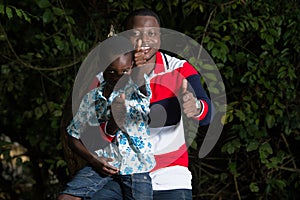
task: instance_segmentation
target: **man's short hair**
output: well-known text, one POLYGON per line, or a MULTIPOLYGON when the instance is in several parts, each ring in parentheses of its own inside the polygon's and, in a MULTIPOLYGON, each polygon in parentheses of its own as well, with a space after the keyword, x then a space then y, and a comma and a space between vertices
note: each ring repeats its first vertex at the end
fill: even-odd
POLYGON ((140 9, 138 9, 133 11, 126 17, 124 25, 124 29, 127 30, 133 28, 131 27, 132 25, 132 21, 135 16, 150 16, 154 17, 157 21, 159 25, 161 25, 160 20, 158 16, 155 12, 150 9, 144 8, 140 9))

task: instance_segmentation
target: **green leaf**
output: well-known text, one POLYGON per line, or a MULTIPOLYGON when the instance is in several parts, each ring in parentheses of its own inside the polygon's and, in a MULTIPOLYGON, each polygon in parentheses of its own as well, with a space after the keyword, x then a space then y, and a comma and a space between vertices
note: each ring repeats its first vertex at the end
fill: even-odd
POLYGON ((239 110, 235 110, 235 114, 241 121, 245 121, 246 117, 243 111, 239 110))
POLYGON ((0 34, 0 41, 5 41, 6 40, 6 36, 4 34, 0 34))
POLYGON ((211 41, 209 41, 207 45, 207 49, 209 50, 213 49, 213 48, 215 44, 215 42, 211 41))
POLYGON ((209 92, 215 94, 220 94, 220 90, 218 88, 214 87, 208 87, 209 92))
POLYGON ((225 36, 221 39, 224 41, 230 41, 231 37, 228 35, 225 36))
MULTIPOLYGON (((208 43, 210 41, 210 37, 206 36, 203 38, 203 43, 208 43)), ((196 31, 202 32, 203 30, 202 31, 203 27, 201 26, 197 26, 198 29, 200 29, 196 31)))
POLYGON ((272 45, 274 44, 274 39, 272 35, 266 35, 266 39, 265 37, 267 44, 272 45))
POLYGON ((234 140, 229 142, 225 144, 222 148, 222 152, 227 152, 228 154, 232 154, 238 149, 241 147, 241 144, 239 140, 237 139, 234 140))
POLYGON ((10 7, 6 7, 6 14, 9 19, 13 18, 13 16, 12 9, 10 7))
POLYGON ((60 8, 54 7, 52 8, 54 13, 54 14, 58 16, 62 16, 64 13, 64 11, 60 8))
POLYGON ((247 149, 247 153, 248 152, 252 151, 257 150, 258 146, 259 146, 259 142, 257 141, 251 141, 247 146, 246 151, 247 149))
POLYGON ((18 9, 15 10, 18 17, 21 18, 22 18, 22 11, 18 9))
POLYGON ((43 14, 43 22, 46 24, 52 21, 54 17, 53 14, 50 9, 47 9, 43 14))
POLYGON ((275 119, 274 115, 267 114, 266 116, 266 120, 267 126, 268 128, 272 128, 273 127, 275 123, 275 119))
POLYGON ((269 155, 273 153, 273 150, 270 144, 269 143, 265 143, 263 144, 259 147, 259 151, 260 157, 262 163, 268 163, 268 160, 267 159, 269 155))
POLYGON ((249 187, 252 193, 253 192, 259 192, 259 186, 258 188, 257 183, 252 182, 249 187))
POLYGON ((161 1, 159 1, 156 6, 157 7, 155 7, 157 11, 160 11, 163 7, 163 2, 161 1))
POLYGON ((30 24, 31 22, 31 18, 22 10, 21 9, 22 14, 25 19, 25 21, 29 22, 30 24))
POLYGON ((196 141, 194 139, 190 146, 191 148, 197 150, 197 146, 198 146, 196 141))
POLYGON ((34 112, 37 120, 38 119, 43 115, 43 112, 41 108, 40 107, 36 107, 34 110, 34 112))
POLYGON ((61 110, 57 110, 53 112, 54 116, 57 117, 61 117, 62 115, 62 111, 61 110))
POLYGON ((206 73, 202 76, 206 76, 204 77, 206 78, 213 81, 217 81, 216 75, 213 73, 206 73))
POLYGON ((238 177, 239 175, 239 173, 237 171, 237 163, 235 162, 229 162, 228 165, 229 170, 234 176, 238 177))
POLYGON ((203 64, 202 66, 201 64, 201 69, 210 70, 216 70, 216 67, 214 65, 208 64, 203 64))
POLYGON ((65 48, 64 43, 59 36, 56 36, 55 38, 55 42, 58 50, 59 48, 60 51, 64 50, 64 46, 65 48))
POLYGON ((71 25, 75 25, 75 21, 71 16, 67 16, 66 18, 69 24, 70 23, 71 25))
POLYGON ((51 6, 51 3, 47 0, 39 0, 38 2, 38 6, 41 8, 46 8, 51 6))
POLYGON ((199 7, 200 12, 203 13, 204 12, 204 8, 202 4, 200 4, 199 7))
POLYGON ((253 30, 258 30, 259 25, 258 25, 257 21, 250 21, 250 25, 255 29, 253 30))
POLYGON ((213 48, 211 52, 212 57, 215 58, 220 58, 220 51, 218 49, 214 48, 213 48))
POLYGON ((62 167, 67 165, 66 161, 62 160, 58 160, 56 164, 56 167, 62 167))
POLYGON ((283 160, 283 158, 279 156, 274 157, 270 158, 270 163, 267 163, 266 165, 269 169, 273 168, 277 169, 278 168, 278 164, 281 164, 283 160))

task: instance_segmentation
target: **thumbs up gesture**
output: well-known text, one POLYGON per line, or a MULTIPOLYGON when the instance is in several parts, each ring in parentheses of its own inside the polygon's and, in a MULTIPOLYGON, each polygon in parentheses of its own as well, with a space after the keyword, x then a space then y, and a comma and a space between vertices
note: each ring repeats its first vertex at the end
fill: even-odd
POLYGON ((198 109, 196 105, 197 102, 195 101, 199 101, 194 97, 193 93, 189 92, 188 89, 188 81, 185 79, 183 79, 181 89, 182 103, 182 107, 183 111, 186 115, 188 118, 197 116, 198 115, 199 115, 201 109, 198 109))

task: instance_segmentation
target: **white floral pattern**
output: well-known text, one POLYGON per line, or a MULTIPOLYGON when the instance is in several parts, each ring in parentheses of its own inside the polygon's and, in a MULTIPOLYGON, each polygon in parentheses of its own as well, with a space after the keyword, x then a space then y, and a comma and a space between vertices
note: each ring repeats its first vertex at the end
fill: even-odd
POLYGON ((150 83, 149 78, 145 75, 147 96, 141 93, 137 85, 133 83, 130 78, 123 90, 113 91, 109 98, 107 100, 103 95, 103 89, 106 83, 105 81, 101 82, 101 86, 92 90, 84 96, 78 111, 71 122, 67 129, 68 133, 79 140, 81 134, 85 131, 87 122, 90 126, 98 126, 103 122, 107 121, 111 117, 109 107, 114 99, 122 93, 125 93, 126 114, 126 118, 123 131, 119 130, 116 134, 116 140, 104 148, 95 151, 98 156, 109 157, 115 159, 110 164, 120 169, 120 175, 126 175, 136 173, 148 172, 155 167, 155 161, 152 144, 149 142, 150 132, 148 128, 148 119, 151 94, 150 83))

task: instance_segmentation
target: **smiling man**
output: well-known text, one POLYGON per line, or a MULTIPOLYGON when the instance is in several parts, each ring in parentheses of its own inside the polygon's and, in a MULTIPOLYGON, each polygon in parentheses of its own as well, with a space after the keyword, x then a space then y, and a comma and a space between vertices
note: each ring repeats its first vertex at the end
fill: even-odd
MULTIPOLYGON (((186 60, 182 60, 168 55, 159 51, 161 40, 160 21, 158 16, 153 11, 146 9, 134 10, 125 20, 126 35, 128 36, 135 48, 134 58, 136 69, 131 73, 136 73, 135 77, 141 78, 143 74, 147 74, 150 78, 150 84, 152 93, 152 97, 150 101, 150 119, 150 131, 156 162, 156 166, 150 174, 152 179, 153 193, 153 199, 162 200, 192 200, 191 173, 188 168, 188 156, 182 120, 182 113, 199 123, 199 125, 208 125, 211 119, 211 102, 201 84, 198 72, 186 60)), ((121 189, 116 182, 110 181, 103 188, 94 195, 93 199, 122 199, 121 189)), ((142 79, 137 81, 142 86, 142 79)))
MULTIPOLYGON (((206 125, 210 123, 211 117, 211 102, 201 84, 199 73, 185 60, 176 58, 164 53, 160 52, 161 40, 160 18, 153 11, 146 9, 140 9, 129 14, 124 24, 126 29, 124 33, 130 40, 135 50, 134 55, 134 65, 131 75, 143 93, 144 81, 144 73, 150 78, 150 87, 152 94, 150 101, 150 118, 149 122, 150 132, 150 138, 153 148, 156 165, 150 172, 150 176, 152 180, 153 196, 154 200, 192 200, 192 175, 188 168, 188 155, 183 124, 183 115, 200 125, 206 125)), ((127 199, 122 192, 122 188, 118 180, 113 178, 117 172, 110 164, 111 158, 101 158, 93 159, 94 163, 88 163, 93 167, 93 171, 106 175, 110 177, 106 184, 93 195, 92 199, 110 200, 114 199, 118 200, 127 199)), ((110 136, 115 134, 115 127, 111 128, 110 120, 101 124, 101 131, 110 136)), ((70 146, 80 155, 82 155, 79 148, 70 143, 70 146)), ((74 199, 74 197, 70 196, 66 199, 74 199)), ((97 184, 98 180, 92 180, 97 184)), ((133 193, 133 199, 136 199, 133 193)))

